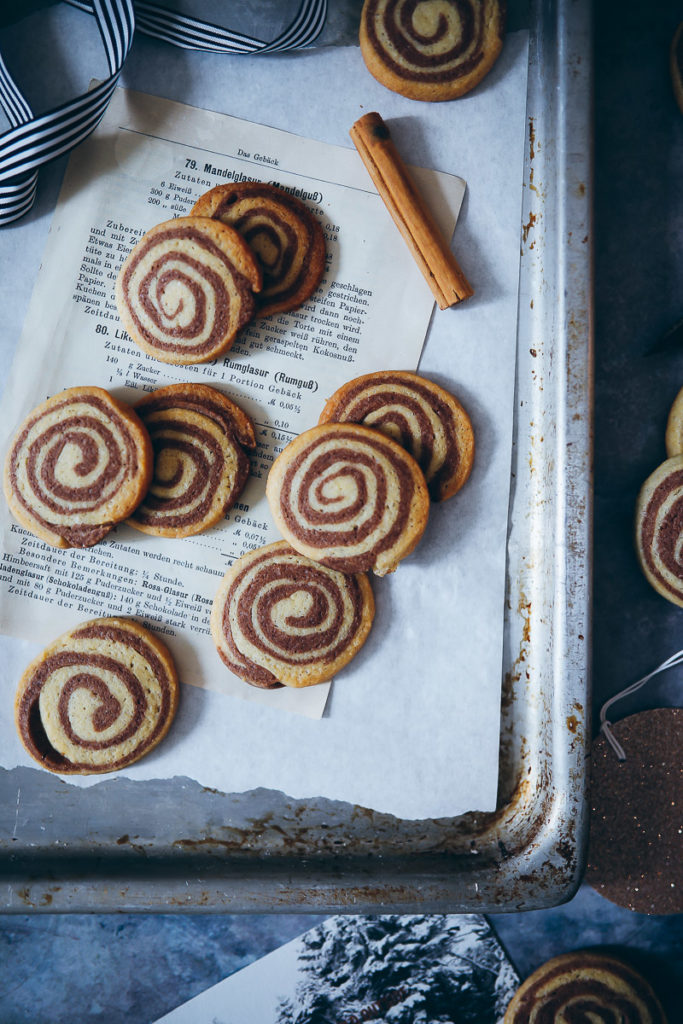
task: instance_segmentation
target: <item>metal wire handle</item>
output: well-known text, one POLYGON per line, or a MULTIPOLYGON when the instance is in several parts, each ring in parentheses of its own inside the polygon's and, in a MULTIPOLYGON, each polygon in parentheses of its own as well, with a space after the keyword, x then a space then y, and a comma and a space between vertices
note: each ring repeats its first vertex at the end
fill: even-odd
POLYGON ((616 738, 611 730, 611 723, 606 717, 609 709, 614 703, 638 690, 657 674, 668 669, 683 663, 683 650, 671 656, 648 674, 615 695, 605 702, 600 711, 600 729, 615 752, 620 761, 626 760, 626 754, 623 748, 616 738))

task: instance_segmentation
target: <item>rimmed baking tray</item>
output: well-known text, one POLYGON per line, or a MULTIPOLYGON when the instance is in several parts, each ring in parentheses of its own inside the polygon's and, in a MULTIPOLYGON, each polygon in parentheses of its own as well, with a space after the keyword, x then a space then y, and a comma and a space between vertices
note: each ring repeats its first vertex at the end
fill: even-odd
POLYGON ((509 526, 498 810, 448 819, 407 821, 328 799, 295 801, 267 790, 224 795, 184 778, 155 782, 107 781, 86 789, 74 788, 45 773, 25 768, 0 772, 0 871, 3 911, 197 911, 497 912, 546 907, 570 898, 580 881, 587 829, 586 768, 589 715, 592 460, 591 35, 589 2, 532 2, 529 11, 530 49, 521 257, 515 424, 509 526))

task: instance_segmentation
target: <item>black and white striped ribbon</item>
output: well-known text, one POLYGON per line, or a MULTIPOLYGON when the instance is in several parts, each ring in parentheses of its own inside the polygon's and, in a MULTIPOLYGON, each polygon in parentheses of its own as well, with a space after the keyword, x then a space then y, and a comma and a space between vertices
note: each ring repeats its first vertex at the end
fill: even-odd
POLYGON ((0 138, 0 226, 16 220, 29 210, 35 198, 38 170, 41 165, 74 147, 92 132, 104 114, 131 46, 135 29, 182 48, 221 53, 246 54, 276 52, 303 47, 313 42, 323 27, 327 10, 327 0, 302 0, 293 21, 273 40, 265 41, 233 31, 139 0, 65 0, 71 5, 95 17, 108 60, 109 76, 86 94, 59 106, 36 118, 0 56, 0 103, 11 126, 0 138))

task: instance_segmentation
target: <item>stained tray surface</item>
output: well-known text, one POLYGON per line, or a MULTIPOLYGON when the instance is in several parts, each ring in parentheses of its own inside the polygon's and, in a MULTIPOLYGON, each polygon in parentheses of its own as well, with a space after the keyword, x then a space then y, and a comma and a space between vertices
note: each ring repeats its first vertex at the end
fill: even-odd
POLYGON ((116 778, 79 790, 48 774, 24 767, 0 772, 0 862, 5 910, 300 910, 496 912, 549 906, 571 897, 580 879, 586 835, 586 726, 589 697, 592 386, 590 59, 590 14, 588 3, 533 4, 528 15, 513 5, 513 18, 530 26, 530 50, 519 313, 515 433, 510 504, 499 792, 497 812, 415 822, 328 800, 295 801, 270 790, 224 795, 184 778, 143 783, 116 778))

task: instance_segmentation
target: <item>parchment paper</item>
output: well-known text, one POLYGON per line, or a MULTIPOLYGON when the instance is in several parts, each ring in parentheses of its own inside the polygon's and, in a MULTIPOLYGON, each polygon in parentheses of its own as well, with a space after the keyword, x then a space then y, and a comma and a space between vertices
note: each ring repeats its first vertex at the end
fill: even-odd
MULTIPOLYGON (((388 119, 398 145, 412 163, 422 160, 452 171, 469 181, 463 216, 453 243, 477 296, 453 310, 434 313, 420 370, 454 392, 471 412, 477 441, 475 472, 459 496, 433 509, 423 543, 392 577, 376 582, 378 612, 369 643, 333 685, 323 719, 315 720, 220 693, 184 687, 181 712, 165 744, 125 773, 134 779, 187 775, 206 785, 234 792, 262 786, 280 789, 294 797, 324 796, 343 799, 405 817, 433 817, 495 807, 518 276, 527 37, 512 35, 488 86, 456 104, 414 104, 384 90, 368 77, 355 46, 258 62, 259 78, 233 97, 231 111, 256 121, 350 147, 344 136, 351 123, 370 108, 388 119), (288 100, 278 96, 277 83, 287 81, 288 100)), ((321 407, 326 394, 350 376, 382 365, 412 367, 417 360, 431 305, 425 284, 404 254, 403 243, 387 217, 363 217, 346 238, 342 232, 326 287, 360 283, 356 272, 342 274, 346 249, 371 246, 374 258, 368 262, 370 291, 394 282, 398 315, 384 330, 379 315, 359 348, 372 355, 350 374, 342 361, 326 380, 316 378, 321 407)), ((4 628, 34 642, 6 641, 2 683, 6 711, 0 725, 5 766, 31 763, 16 740, 10 712, 14 687, 25 661, 65 627, 97 613, 72 610, 56 615, 46 602, 32 600, 28 617, 11 594, 2 598, 4 628)), ((77 383, 101 383, 124 396, 129 383, 159 386, 182 378, 223 385, 234 397, 245 390, 248 371, 213 379, 201 369, 187 376, 141 355, 141 378, 108 381, 88 375, 88 358, 74 380, 73 350, 59 342, 55 350, 65 354, 49 373, 50 392, 77 383)), ((104 263, 103 237, 115 244, 116 225, 144 229, 171 214, 146 200, 174 201, 151 193, 153 178, 161 178, 156 153, 147 167, 149 148, 119 141, 118 158, 130 170, 128 188, 142 194, 150 215, 142 224, 131 224, 116 215, 116 189, 109 193, 112 214, 108 234, 94 236, 92 257, 104 263)), ((182 616, 176 607, 169 637, 163 611, 154 611, 186 678, 203 685, 227 689, 225 669, 199 637, 184 639, 182 616)), ((43 398, 42 378, 27 371, 43 360, 33 329, 24 333, 3 410, 3 430, 10 433, 22 415, 43 398)), ((78 268, 67 257, 59 268, 64 279, 64 303, 33 305, 27 323, 40 335, 39 317, 52 320, 56 338, 66 334, 79 283, 97 288, 85 261, 87 245, 80 239, 78 268)), ((55 275, 55 229, 73 231, 92 223, 83 147, 73 158, 75 177, 67 179, 65 198, 70 216, 61 220, 59 209, 42 275, 55 275)), ((63 565, 80 572, 90 559, 100 559, 87 570, 96 577, 133 554, 125 550, 133 533, 125 527, 90 553, 58 552, 63 565)), ((172 560, 151 571, 151 582, 181 590, 181 585, 153 580, 153 573, 184 583, 174 561, 196 561, 186 543, 150 538, 155 552, 172 560)), ((247 495, 248 515, 256 524, 240 542, 253 547, 272 535, 267 515, 247 495)), ((3 558, 29 557, 31 538, 4 530, 3 558)), ((205 158, 216 169, 227 168, 226 152, 235 153, 234 135, 215 133, 214 156, 205 158)), ((165 106, 153 133, 177 145, 175 111, 165 106)), ((458 203, 442 180, 429 193, 439 215, 458 203)), ((235 359, 224 361, 258 367, 262 352, 243 341, 235 359)), ((204 150, 210 141, 202 116, 188 114, 185 128, 202 129, 195 141, 204 150)), ((333 178, 306 189, 324 212, 333 178)), ((111 329, 106 335, 92 328, 92 344, 115 340, 116 320, 92 318, 111 329)), ((290 372, 297 362, 283 355, 283 370, 303 381, 314 377, 290 372)), ((274 412, 262 406, 260 420, 268 431, 273 427, 274 412)), ((280 325, 291 342, 304 322, 280 325)), ((230 559, 216 559, 215 582, 230 559)), ((121 606, 147 620, 134 601, 121 606)), ((300 430, 313 423, 289 421, 287 429, 300 430)), ((130 357, 113 349, 107 352, 127 365, 130 357)), ((103 152, 95 139, 90 146, 96 160, 103 152)), ((207 573, 206 601, 211 596, 212 574, 207 573)), ((238 529, 234 516, 222 532, 238 529)), ((285 692, 285 702, 301 696, 298 692, 285 692)), ((140 102, 145 117, 155 105, 140 102)), ((329 234, 341 219, 330 216, 329 234)), ((355 152, 340 155, 343 160, 356 161, 355 152)), ((177 179, 181 188, 201 184, 177 179)), ((320 183, 324 167, 314 167, 320 183)))

